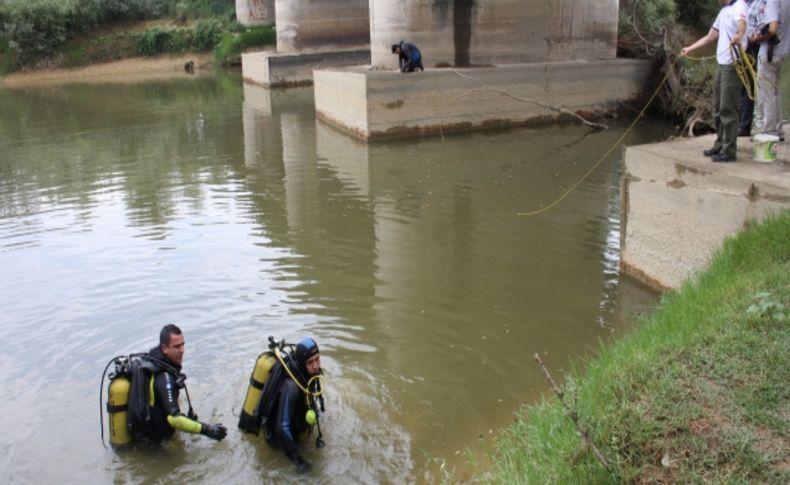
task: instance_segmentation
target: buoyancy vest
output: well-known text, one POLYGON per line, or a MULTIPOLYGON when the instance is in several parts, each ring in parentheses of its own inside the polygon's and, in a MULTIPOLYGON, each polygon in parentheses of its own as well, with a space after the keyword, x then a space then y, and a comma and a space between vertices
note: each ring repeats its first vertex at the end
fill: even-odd
POLYGON ((166 372, 172 376, 174 382, 181 382, 184 377, 180 372, 181 366, 174 363, 163 354, 159 347, 155 347, 146 354, 142 354, 130 363, 131 386, 130 391, 128 424, 130 435, 134 440, 160 441, 172 435, 175 430, 167 423, 167 412, 156 402, 155 381, 158 374, 166 372))
POLYGON ((129 368, 131 381, 128 408, 128 419, 127 424, 129 433, 133 440, 155 440, 155 423, 152 415, 153 399, 153 378, 159 367, 153 361, 141 356, 131 360, 129 368))
MULTIPOLYGON (((290 379, 281 362, 275 358, 269 351, 260 355, 256 362, 256 368, 263 363, 270 353, 274 364, 266 364, 269 369, 257 405, 253 413, 242 413, 238 427, 247 432, 258 433, 261 427, 269 428, 276 418, 279 391, 286 379, 290 379)), ((284 361, 294 375, 301 377, 301 373, 292 354, 284 356, 284 361)), ((256 383, 252 383, 247 395, 255 387, 256 383)), ((252 376, 256 374, 254 368, 252 376)))

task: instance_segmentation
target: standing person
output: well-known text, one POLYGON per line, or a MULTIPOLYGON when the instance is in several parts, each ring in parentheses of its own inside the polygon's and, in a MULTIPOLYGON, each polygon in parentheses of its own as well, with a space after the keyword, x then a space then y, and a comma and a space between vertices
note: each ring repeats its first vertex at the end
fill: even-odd
POLYGON ((186 377, 180 372, 185 350, 185 341, 181 329, 175 325, 170 324, 163 327, 160 333, 159 346, 152 348, 148 354, 155 365, 152 374, 153 383, 147 382, 143 385, 152 386, 153 394, 148 396, 149 402, 150 422, 147 433, 143 438, 153 442, 159 442, 169 438, 174 434, 175 430, 196 434, 201 434, 218 441, 224 439, 228 431, 222 424, 208 424, 199 422, 190 405, 188 416, 182 413, 179 406, 179 390, 183 388, 186 377))
MULTIPOLYGON (((765 8, 767 0, 745 0, 747 7, 748 15, 746 35, 748 40, 746 52, 752 59, 757 59, 760 45, 759 43, 751 41, 751 38, 760 31, 764 23, 763 20, 765 8)), ((756 93, 756 81, 751 88, 751 93, 748 92, 746 86, 742 86, 740 98, 739 121, 739 125, 738 136, 751 136, 754 113, 756 93)))
POLYGON ((397 54, 399 57, 399 65, 401 72, 414 72, 418 67, 421 71, 425 71, 422 64, 422 55, 418 48, 413 44, 403 41, 398 44, 393 44, 391 49, 393 54, 397 54))
POLYGON ((757 117, 760 123, 759 132, 777 136, 784 142, 782 97, 780 90, 780 77, 784 58, 790 54, 790 0, 767 0, 764 19, 767 28, 754 35, 751 40, 760 44, 758 59, 757 98, 757 117))
MULTIPOLYGON (((274 392, 272 399, 268 397, 266 388, 264 388, 263 402, 271 400, 271 408, 276 411, 276 416, 266 421, 266 438, 269 443, 281 447, 300 472, 307 472, 311 466, 299 453, 298 437, 317 422, 315 396, 312 392, 316 389, 310 382, 312 378, 322 373, 318 346, 314 339, 308 337, 301 340, 291 354, 284 360, 285 366, 283 379, 270 377, 266 384, 267 388, 270 382, 277 387, 270 390, 274 392)), ((319 436, 315 443, 317 447, 323 446, 319 426, 319 436)))
POLYGON ((719 0, 722 8, 708 34, 682 49, 680 55, 684 58, 693 50, 717 41, 716 55, 718 66, 713 89, 713 120, 717 135, 713 148, 703 151, 703 155, 711 157, 713 162, 731 162, 736 160, 738 123, 738 106, 741 83, 734 66, 734 59, 731 46, 744 45, 747 20, 746 5, 742 0, 719 0))

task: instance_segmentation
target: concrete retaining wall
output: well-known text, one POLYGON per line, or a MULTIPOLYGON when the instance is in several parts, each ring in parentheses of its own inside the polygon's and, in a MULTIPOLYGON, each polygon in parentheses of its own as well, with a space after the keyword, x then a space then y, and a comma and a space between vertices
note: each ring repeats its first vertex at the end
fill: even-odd
POLYGON ((397 61, 390 49, 391 44, 406 40, 415 43, 423 53, 425 67, 465 66, 573 60, 615 59, 619 7, 617 0, 370 0, 371 47, 373 65, 382 68, 397 68, 397 61))
POLYGON ((369 138, 367 85, 368 81, 367 73, 350 67, 349 70, 314 70, 314 92, 317 117, 321 118, 335 126, 356 136, 364 139, 369 138))
POLYGON ((297 54, 286 54, 266 52, 242 53, 242 75, 245 82, 256 84, 267 87, 287 87, 313 84, 313 70, 317 68, 324 68, 365 64, 370 64, 370 53, 368 49, 362 50, 340 50, 324 52, 308 52, 297 54))
POLYGON ((790 209, 790 166, 787 162, 761 163, 752 161, 751 144, 746 138, 739 138, 738 161, 734 163, 714 163, 702 155, 702 150, 711 147, 715 138, 711 135, 693 139, 630 147, 625 150, 625 176, 623 180, 623 204, 621 244, 621 266, 624 271, 659 289, 676 289, 693 274, 706 268, 712 255, 727 237, 735 235, 753 220, 759 219, 774 211, 790 209))
POLYGON ((246 26, 261 25, 273 25, 275 22, 275 0, 235 0, 236 10, 236 15, 239 23, 246 26))
POLYGON ((368 0, 276 0, 277 47, 278 53, 298 52, 305 49, 327 49, 336 47, 367 46, 370 41, 370 28, 368 0))
POLYGON ((392 138, 413 135, 509 126, 558 120, 562 115, 548 106, 589 113, 604 111, 619 106, 616 102, 637 97, 644 89, 649 71, 649 62, 632 60, 613 60, 609 61, 523 64, 479 69, 443 69, 407 74, 377 71, 360 67, 331 70, 315 70, 314 75, 316 112, 320 118, 363 139, 392 138))

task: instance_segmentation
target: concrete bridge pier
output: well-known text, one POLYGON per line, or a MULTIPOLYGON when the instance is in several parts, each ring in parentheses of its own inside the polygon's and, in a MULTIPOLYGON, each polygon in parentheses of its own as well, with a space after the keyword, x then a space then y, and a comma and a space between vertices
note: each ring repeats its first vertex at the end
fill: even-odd
MULTIPOLYGON (((312 84, 312 69, 370 63, 370 32, 368 0, 264 0, 274 4, 277 32, 277 51, 242 54, 242 72, 244 81, 268 87, 283 87, 312 84)), ((250 2, 255 0, 236 0, 250 2)))
POLYGON ((422 50, 425 67, 466 67, 553 61, 615 59, 619 9, 618 0, 556 0, 549 2, 537 0, 370 0, 370 37, 372 64, 378 68, 397 68, 397 63, 389 47, 401 40, 409 40, 422 50))
POLYGON ((235 0, 237 21, 241 24, 247 26, 270 25, 274 25, 275 19, 275 10, 274 0, 235 0))
POLYGON ((639 97, 648 82, 650 62, 616 59, 619 0, 458 0, 370 0, 371 66, 314 70, 316 112, 320 118, 362 139, 389 138, 548 122, 562 119, 562 110, 598 115, 621 107, 621 102, 639 97), (397 57, 391 53, 391 44, 407 40, 420 47, 426 71, 407 74, 397 72, 397 57))

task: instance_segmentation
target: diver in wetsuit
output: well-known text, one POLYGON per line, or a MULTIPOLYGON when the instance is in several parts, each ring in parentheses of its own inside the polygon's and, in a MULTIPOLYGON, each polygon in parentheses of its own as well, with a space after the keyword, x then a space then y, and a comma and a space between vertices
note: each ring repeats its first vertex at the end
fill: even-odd
MULTIPOLYGON (((267 441, 282 448, 287 456, 297 467, 300 472, 305 472, 309 470, 310 466, 299 453, 297 437, 308 429, 316 420, 315 400, 303 391, 307 389, 309 379, 321 373, 319 349, 317 343, 311 338, 305 338, 299 342, 287 362, 292 375, 301 381, 297 384, 287 372, 277 392, 275 407, 277 411, 275 419, 266 422, 267 429, 266 436, 267 441), (312 412, 312 418, 306 417, 312 412)), ((316 442, 317 447, 323 446, 319 430, 319 437, 316 442)))
POLYGON ((227 433, 226 427, 221 424, 209 424, 199 422, 197 416, 191 408, 191 403, 187 416, 181 413, 178 401, 180 388, 184 386, 183 382, 186 377, 180 373, 185 347, 182 331, 175 325, 170 324, 163 327, 160 333, 160 345, 150 350, 149 354, 154 360, 166 364, 159 366, 153 377, 154 403, 151 409, 151 434, 145 437, 151 441, 158 442, 171 437, 176 430, 197 434, 201 434, 218 441, 224 439, 227 433))

